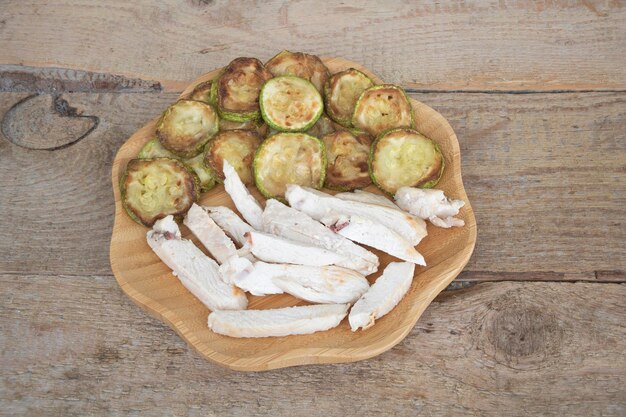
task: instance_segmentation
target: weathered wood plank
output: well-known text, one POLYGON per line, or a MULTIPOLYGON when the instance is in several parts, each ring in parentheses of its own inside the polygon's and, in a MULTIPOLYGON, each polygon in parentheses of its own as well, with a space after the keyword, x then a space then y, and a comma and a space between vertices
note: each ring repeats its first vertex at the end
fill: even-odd
MULTIPOLYGON (((588 94, 495 95, 477 94, 427 94, 415 96, 437 109, 448 118, 457 132, 461 144, 464 181, 477 216, 479 235, 476 251, 466 270, 473 274, 468 280, 498 280, 497 273, 507 272, 498 279, 509 279, 518 272, 523 279, 624 281, 626 266, 626 176, 626 94, 588 94)), ((177 95, 169 93, 125 94, 101 94, 75 93, 60 96, 75 113, 97 117, 98 126, 83 139, 73 145, 54 151, 26 149, 0 137, 0 202, 4 215, 0 217, 0 271, 45 274, 110 274, 108 250, 113 213, 113 203, 109 176, 111 160, 119 146, 138 128, 160 112, 177 95)), ((0 111, 4 132, 21 145, 39 148, 62 146, 74 140, 90 128, 92 120, 55 115, 52 97, 45 95, 34 97, 16 109, 15 104, 29 95, 21 93, 0 93, 0 111), (12 108, 12 115, 8 124, 6 114, 12 108)))
POLYGON ((73 68, 162 81, 165 86, 176 89, 198 75, 225 64, 236 56, 248 55, 266 59, 284 48, 346 58, 363 64, 386 80, 423 89, 446 90, 503 90, 626 89, 626 55, 622 53, 626 38, 626 10, 622 1, 576 1, 564 0, 544 2, 477 1, 441 3, 437 2, 367 1, 353 5, 309 0, 287 2, 276 0, 259 3, 218 1, 110 1, 105 4, 72 0, 55 1, 5 2, 0 6, 0 63, 73 68))
POLYGON ((623 307, 626 286, 615 284, 489 283, 443 294, 429 307, 410 335, 396 347, 379 357, 353 364, 299 367, 255 374, 235 373, 203 360, 167 328, 144 314, 121 293, 114 280, 108 277, 54 277, 2 275, 0 281, 3 289, 0 299, 0 333, 2 337, 0 393, 0 407, 6 415, 162 415, 165 409, 171 415, 301 416, 390 415, 522 415, 617 416, 626 413, 626 358, 624 349, 626 312, 623 307))

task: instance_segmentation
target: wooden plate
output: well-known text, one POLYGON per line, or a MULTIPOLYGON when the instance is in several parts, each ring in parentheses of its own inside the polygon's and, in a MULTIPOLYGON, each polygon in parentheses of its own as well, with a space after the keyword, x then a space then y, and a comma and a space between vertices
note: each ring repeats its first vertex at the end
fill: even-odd
MULTIPOLYGON (((133 222, 126 214, 120 202, 119 178, 127 163, 154 134, 156 119, 133 134, 120 149, 113 163, 112 176, 116 211, 110 249, 110 258, 112 269, 121 288, 135 303, 170 326, 185 340, 206 358, 233 369, 245 371, 267 370, 298 365, 347 362, 365 359, 382 353, 400 342, 409 332, 428 305, 459 273, 469 260, 476 241, 476 221, 462 183, 459 145, 455 134, 447 121, 433 109, 415 100, 411 100, 414 110, 416 129, 437 142, 446 159, 446 170, 437 188, 443 189, 447 196, 465 200, 466 204, 459 216, 465 220, 465 227, 449 229, 436 228, 429 224, 427 237, 419 244, 418 249, 425 257, 428 267, 416 267, 416 276, 409 292, 396 308, 367 331, 351 332, 346 318, 337 328, 313 334, 274 338, 240 339, 217 335, 207 328, 208 309, 189 293, 150 249, 146 242, 146 228, 133 222)), ((260 309, 306 304, 288 295, 261 297, 249 296, 249 308, 260 309)), ((201 204, 235 207, 221 185, 201 197, 201 204)), ((352 67, 363 71, 380 84, 381 80, 359 65, 339 58, 329 58, 324 61, 332 73, 352 67)), ((185 98, 197 84, 213 78, 219 70, 215 70, 195 80, 180 96, 185 98)), ((372 283, 392 258, 375 250, 382 262, 378 273, 368 277, 372 283)), ((190 233, 183 225, 181 229, 185 237, 192 238, 190 233)), ((259 193, 253 188, 253 194, 263 202, 259 193)), ((368 191, 379 192, 373 185, 368 191)))

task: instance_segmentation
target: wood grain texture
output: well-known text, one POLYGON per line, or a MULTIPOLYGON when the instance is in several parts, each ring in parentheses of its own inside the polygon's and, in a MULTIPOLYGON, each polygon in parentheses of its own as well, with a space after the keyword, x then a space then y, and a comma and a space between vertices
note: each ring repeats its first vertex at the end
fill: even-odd
MULTIPOLYGON (((620 255, 626 252, 626 93, 570 94, 435 94, 411 95, 445 115, 457 133, 461 148, 464 179, 473 206, 478 207, 477 221, 481 230, 478 248, 459 280, 549 280, 626 281, 626 259, 620 255)), ((60 96, 84 115, 96 115, 100 123, 87 137, 66 148, 54 151, 33 150, 14 145, 0 133, 0 206, 6 214, 0 218, 0 271, 35 274, 110 274, 108 250, 114 210, 109 172, 113 157, 123 142, 176 98, 176 93, 149 93, 117 94, 66 93, 60 96)), ((21 129, 47 133, 28 139, 42 146, 76 140, 68 131, 80 134, 71 117, 54 116, 53 97, 44 95, 30 101, 39 109, 21 113, 21 129)), ((29 94, 23 93, 0 93, 0 122, 8 111, 29 94)))
POLYGON ((172 331, 131 304, 111 277, 0 275, 0 332, 2 336, 0 392, 1 414, 29 416, 56 415, 159 416, 163 415, 216 416, 348 416, 416 416, 526 416, 530 415, 621 416, 626 412, 626 376, 624 343, 626 314, 623 307, 626 287, 618 284, 496 283, 479 284, 469 289, 442 293, 430 306, 410 334, 397 347, 376 358, 353 364, 299 367, 254 374, 233 372, 202 359, 172 331))
POLYGON ((243 2, 182 0, 152 1, 109 1, 105 4, 73 0, 49 2, 39 0, 29 2, 13 1, 0 3, 0 63, 72 68, 161 81, 165 87, 179 89, 192 79, 214 68, 223 66, 235 56, 256 56, 265 60, 284 48, 346 58, 362 63, 386 80, 420 89, 439 90, 509 90, 626 89, 626 54, 621 53, 626 42, 626 11, 623 1, 525 1, 409 2, 397 0, 382 3, 372 0, 351 4, 310 0, 292 1, 243 2))
MULTIPOLYGON (((110 248, 111 267, 118 282, 126 294, 142 308, 168 324, 184 339, 206 358, 233 369, 245 371, 260 371, 298 365, 357 361, 375 356, 391 348, 405 337, 431 301, 454 280, 470 258, 476 241, 476 224, 473 212, 464 190, 461 176, 459 145, 454 132, 444 117, 423 103, 411 99, 416 129, 437 143, 446 161, 446 169, 438 183, 438 188, 466 202, 458 217, 464 220, 465 226, 461 228, 443 229, 428 225, 428 235, 417 247, 428 263, 425 267, 416 267, 415 278, 405 297, 391 312, 366 331, 351 332, 346 319, 336 328, 315 334, 272 338, 245 339, 222 336, 209 330, 206 322, 209 311, 172 274, 170 269, 160 261, 146 243, 146 228, 133 222, 123 208, 120 199, 119 181, 129 160, 134 159, 143 145, 153 138, 157 118, 134 133, 120 149, 113 162, 112 177, 116 213, 110 248)), ((289 295, 284 294, 249 298, 249 309, 280 308, 304 303, 289 295)), ((236 208, 222 185, 218 185, 200 198, 201 204, 236 208)), ((361 70, 378 83, 384 82, 358 64, 338 57, 323 60, 332 74, 352 67, 361 70)), ((193 81, 181 94, 181 98, 187 97, 197 85, 214 77, 220 72, 219 68, 193 81)), ((368 277, 371 283, 394 258, 382 252, 373 250, 380 259, 379 273, 368 277)), ((253 186, 252 192, 260 202, 265 200, 253 186)), ((193 237, 186 228, 181 228, 184 239, 193 237)), ((366 190, 379 192, 374 185, 366 190)))

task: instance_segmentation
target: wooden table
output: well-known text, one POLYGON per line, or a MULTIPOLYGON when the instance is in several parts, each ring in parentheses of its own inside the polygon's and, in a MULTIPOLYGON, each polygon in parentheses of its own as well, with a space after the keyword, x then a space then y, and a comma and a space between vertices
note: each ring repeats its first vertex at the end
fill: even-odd
POLYGON ((150 2, 6 1, 0 5, 0 224, 0 415, 231 415, 306 416, 513 415, 626 416, 626 9, 623 1, 539 2, 386 2, 384 8, 371 2, 272 1, 255 3, 189 0, 150 2), (110 166, 117 149, 132 133, 167 106, 189 80, 238 56, 256 56, 264 60, 283 48, 344 57, 361 63, 388 81, 403 85, 411 95, 448 117, 460 140, 465 184, 477 216, 479 237, 473 258, 454 284, 437 298, 404 341, 384 355, 362 362, 342 365, 298 367, 263 373, 234 373, 202 359, 164 325, 146 315, 122 293, 110 271, 108 251, 113 215, 110 166))

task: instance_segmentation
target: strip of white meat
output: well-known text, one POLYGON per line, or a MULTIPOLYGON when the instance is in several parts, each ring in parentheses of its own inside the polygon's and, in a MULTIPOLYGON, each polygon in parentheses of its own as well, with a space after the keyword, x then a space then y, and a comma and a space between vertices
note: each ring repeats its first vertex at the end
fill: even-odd
POLYGON ((388 264, 383 273, 370 288, 356 303, 352 308, 349 315, 349 321, 352 331, 357 331, 360 327, 365 330, 373 325, 376 320, 388 313, 398 304, 408 291, 412 283, 415 266, 411 263, 403 262, 393 262, 388 264))
POLYGON ((383 195, 372 193, 358 189, 353 192, 344 192, 336 194, 335 193, 335 197, 345 200, 352 201, 367 203, 371 204, 375 204, 387 207, 398 210, 401 210, 395 203, 383 195))
POLYGON ((398 206, 404 210, 422 219, 427 219, 436 226, 444 228, 456 227, 460 227, 464 226, 464 221, 455 217, 466 202, 462 200, 452 200, 446 197, 442 190, 432 189, 424 189, 409 187, 401 187, 397 191, 394 197, 398 206))
POLYGON ((255 231, 246 234, 248 245, 252 254, 257 258, 263 261, 275 263, 285 263, 301 265, 319 266, 336 265, 346 262, 346 258, 340 254, 334 253, 322 248, 289 240, 277 236, 255 231))
POLYGON ((365 277, 357 272, 349 269, 333 266, 310 266, 286 264, 276 264, 259 261, 253 264, 245 259, 237 258, 229 261, 221 266, 220 270, 229 281, 241 289, 257 296, 273 294, 287 293, 304 300, 315 303, 353 303, 369 288, 369 284, 365 277))
POLYGON ((351 240, 380 250, 402 260, 416 264, 425 266, 426 264, 422 255, 408 242, 394 231, 389 229, 381 224, 369 220, 369 219, 357 216, 340 216, 335 223, 329 226, 339 234, 351 240))
POLYGON ((343 200, 307 187, 290 184, 287 188, 285 196, 292 207, 305 213, 316 220, 324 222, 328 226, 335 223, 341 215, 354 215, 369 219, 373 222, 377 222, 396 232, 405 239, 413 246, 417 245, 427 233, 425 222, 421 219, 396 209, 374 204, 343 200))
POLYGON ((326 330, 336 327, 347 314, 349 304, 321 304, 323 305, 300 306, 276 309, 232 311, 215 311, 208 315, 208 327, 215 333, 233 337, 260 337, 283 336, 312 333, 326 330))
POLYGON ((263 209, 259 203, 250 193, 239 177, 235 169, 224 159, 223 164, 223 170, 225 178, 224 183, 225 190, 229 194, 237 209, 248 223, 255 229, 260 230, 262 226, 261 219, 263 209))
POLYGON ((269 199, 262 216, 264 231, 291 240, 321 247, 345 256, 343 260, 336 265, 343 267, 353 269, 365 275, 376 272, 379 262, 378 257, 373 253, 355 244, 349 240, 335 233, 306 214, 290 207, 274 199, 269 199))
POLYGON ((218 226, 235 242, 240 246, 243 246, 246 242, 245 233, 254 230, 250 225, 246 223, 233 211, 230 208, 222 206, 202 206, 208 211, 209 215, 218 226))
POLYGON ((219 264, 222 264, 232 257, 237 255, 237 250, 234 244, 231 240, 224 232, 212 219, 209 215, 206 210, 194 203, 187 213, 183 222, 200 241, 219 264))
POLYGON ((180 231, 172 216, 168 216, 156 222, 152 230, 147 232, 147 242, 158 257, 171 269, 173 273, 187 289, 211 310, 241 310, 247 308, 247 299, 244 293, 236 287, 224 283, 220 277, 217 263, 207 256, 197 247, 191 241, 181 238, 180 231))
POLYGON ((232 258, 220 267, 220 272, 226 281, 235 285, 242 290, 257 296, 261 296, 275 294, 282 294, 284 291, 273 283, 273 279, 281 274, 279 267, 286 264, 271 264, 259 261, 253 263, 248 258, 232 258))

